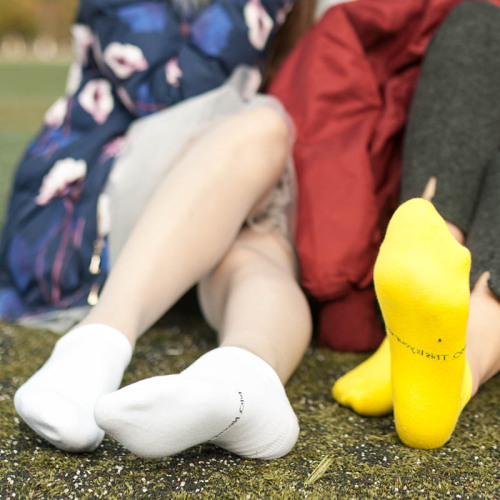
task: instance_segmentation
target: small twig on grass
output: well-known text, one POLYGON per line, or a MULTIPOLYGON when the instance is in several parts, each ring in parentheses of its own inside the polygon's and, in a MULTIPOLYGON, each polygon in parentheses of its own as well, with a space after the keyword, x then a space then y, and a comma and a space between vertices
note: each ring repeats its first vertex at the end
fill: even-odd
POLYGON ((333 458, 330 456, 325 456, 322 460, 314 470, 309 476, 305 482, 306 485, 310 485, 314 483, 322 477, 333 462, 333 458))

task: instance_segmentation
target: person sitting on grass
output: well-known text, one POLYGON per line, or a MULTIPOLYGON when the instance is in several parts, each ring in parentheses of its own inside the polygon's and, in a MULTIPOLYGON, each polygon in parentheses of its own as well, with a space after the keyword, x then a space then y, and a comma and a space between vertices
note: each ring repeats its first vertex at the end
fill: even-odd
MULTIPOLYGON (((227 84, 203 97, 210 106, 223 107, 208 123, 185 140, 163 175, 117 256, 97 302, 85 318, 58 341, 48 361, 15 393, 14 404, 21 418, 39 435, 62 450, 85 453, 98 447, 106 432, 140 457, 165 457, 207 441, 244 457, 271 459, 288 454, 298 438, 299 426, 283 386, 299 363, 311 340, 311 319, 308 303, 299 285, 296 257, 291 237, 291 214, 295 199, 290 151, 293 135, 289 119, 276 99, 258 94, 249 97, 248 90, 253 78, 246 73, 238 73, 227 84), (163 315, 189 288, 196 284, 204 317, 218 332, 219 347, 208 352, 181 373, 150 378, 118 390, 137 339, 163 315)), ((251 0, 247 2, 230 2, 262 16, 262 6, 279 5, 287 10, 289 3, 251 0)), ((270 33, 268 16, 258 32, 248 31, 260 41, 270 33)), ((147 135, 140 149, 146 159, 153 145, 147 135)), ((300 0, 295 7, 310 12, 314 4, 300 0)), ((181 104, 186 114, 198 101, 194 99, 181 104)), ((54 203, 61 192, 50 200, 43 197, 44 203, 54 203)), ((175 110, 161 123, 171 123, 175 110)))

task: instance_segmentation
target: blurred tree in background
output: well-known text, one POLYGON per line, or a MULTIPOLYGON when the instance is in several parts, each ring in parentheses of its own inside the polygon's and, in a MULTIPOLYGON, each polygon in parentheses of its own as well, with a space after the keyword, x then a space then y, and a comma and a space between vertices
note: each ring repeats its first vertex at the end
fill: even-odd
POLYGON ((78 2, 77 0, 0 0, 0 38, 10 35, 18 35, 24 38, 28 43, 38 37, 50 36, 60 43, 69 42, 70 38, 69 33, 69 28, 74 19, 78 2))

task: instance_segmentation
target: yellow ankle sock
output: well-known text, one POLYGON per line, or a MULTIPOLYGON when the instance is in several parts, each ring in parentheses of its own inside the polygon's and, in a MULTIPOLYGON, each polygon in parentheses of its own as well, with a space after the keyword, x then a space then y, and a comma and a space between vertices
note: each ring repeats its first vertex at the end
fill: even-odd
POLYGON ((392 412, 392 396, 390 350, 388 338, 386 338, 375 353, 368 359, 336 381, 332 389, 332 394, 335 400, 341 404, 350 407, 359 414, 367 416, 380 416, 392 412))
POLYGON ((431 203, 421 199, 413 199, 400 206, 391 220, 375 266, 374 277, 376 291, 385 321, 390 350, 395 423, 398 435, 405 444, 418 448, 434 448, 442 446, 450 437, 461 411, 470 398, 471 390, 470 371, 466 360, 465 346, 469 301, 469 281, 470 253, 453 238, 446 225, 431 203))

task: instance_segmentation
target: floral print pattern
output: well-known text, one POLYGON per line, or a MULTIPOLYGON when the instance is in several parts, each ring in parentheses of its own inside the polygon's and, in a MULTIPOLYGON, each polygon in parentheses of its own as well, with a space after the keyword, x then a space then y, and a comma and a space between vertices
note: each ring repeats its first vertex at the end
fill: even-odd
POLYGON ((71 158, 57 161, 48 173, 44 176, 38 196, 36 198, 36 203, 40 205, 45 205, 51 201, 54 197, 64 195, 73 183, 84 178, 87 170, 86 162, 83 160, 75 160, 71 158))
POLYGON ((273 21, 262 5, 261 0, 249 0, 244 9, 244 15, 246 23, 249 29, 249 39, 251 43, 256 49, 261 50, 264 48, 274 25, 273 21))
POLYGON ((70 66, 66 83, 66 95, 74 95, 78 90, 82 81, 82 70, 81 66, 76 63, 72 63, 70 66))
POLYGON ((177 58, 171 58, 166 65, 165 71, 166 81, 171 85, 175 87, 179 87, 179 80, 183 75, 182 71, 179 66, 177 58))
POLYGON ((85 66, 88 62, 88 58, 89 54, 94 38, 91 30, 89 27, 82 24, 77 23, 72 26, 71 31, 73 45, 73 49, 75 54, 75 62, 83 66, 85 66))
POLYGON ((47 126, 56 128, 61 126, 67 113, 68 105, 68 99, 64 97, 61 97, 53 104, 45 114, 44 118, 44 122, 47 126))
POLYGON ((132 4, 119 9, 118 14, 119 19, 128 26, 133 33, 160 33, 164 31, 167 23, 168 12, 165 4, 154 2, 141 2, 136 5, 132 4))
POLYGON ((112 111, 114 106, 114 101, 111 90, 111 85, 106 79, 95 79, 97 80, 92 80, 87 83, 78 97, 78 100, 82 108, 89 113, 98 124, 104 124, 112 111))
POLYGON ((233 27, 228 12, 219 4, 214 4, 206 9, 196 22, 192 26, 191 31, 194 43, 208 55, 215 56, 228 47, 229 35, 233 27))
POLYGON ((129 78, 135 71, 143 71, 148 68, 148 64, 140 48, 134 45, 128 44, 121 44, 117 42, 113 42, 107 47, 104 53, 104 60, 118 78, 123 79, 129 78))
POLYGON ((293 0, 206 0, 195 2, 189 8, 179 9, 179 1, 152 0, 144 1, 120 0, 82 1, 78 16, 72 30, 75 57, 69 71, 65 95, 56 101, 46 113, 42 129, 29 146, 17 169, 7 217, 0 243, 0 319, 10 320, 67 307, 85 305, 90 291, 103 286, 108 273, 107 236, 111 228, 109 200, 102 194, 115 158, 123 151, 124 135, 134 120, 221 85, 240 63, 257 67, 262 63, 269 38, 278 23, 282 22, 293 0), (97 271, 90 265, 96 246, 100 249, 100 265, 97 271))

